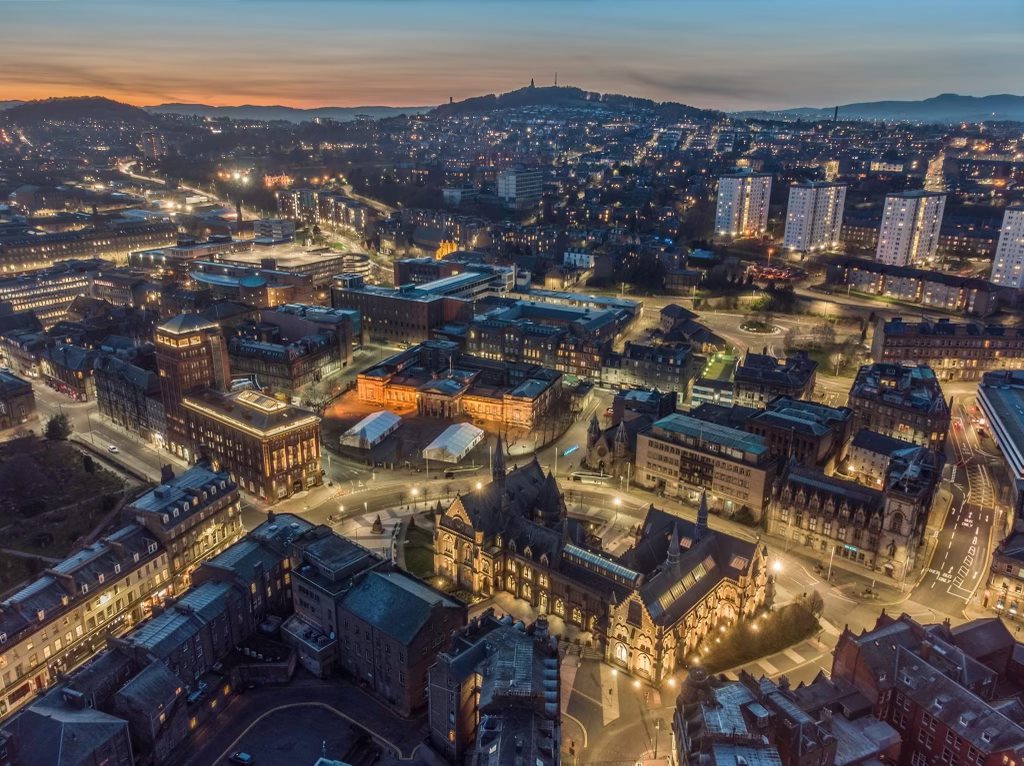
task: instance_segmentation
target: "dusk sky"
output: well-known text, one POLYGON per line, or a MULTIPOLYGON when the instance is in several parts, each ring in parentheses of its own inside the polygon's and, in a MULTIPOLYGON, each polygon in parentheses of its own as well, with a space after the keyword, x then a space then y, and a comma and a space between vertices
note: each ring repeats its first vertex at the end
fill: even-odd
POLYGON ((245 103, 301 106, 426 105, 519 87, 535 77, 538 84, 550 84, 557 70, 560 84, 726 109, 831 105, 865 100, 922 98, 948 92, 975 95, 1024 92, 1024 0, 689 0, 175 0, 0 0, 0 100, 99 94, 140 105, 179 101, 224 105, 245 103))

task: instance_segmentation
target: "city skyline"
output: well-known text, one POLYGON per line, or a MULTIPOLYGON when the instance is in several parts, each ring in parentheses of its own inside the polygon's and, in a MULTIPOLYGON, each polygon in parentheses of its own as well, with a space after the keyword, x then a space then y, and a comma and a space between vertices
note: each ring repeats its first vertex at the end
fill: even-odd
POLYGON ((684 8, 657 0, 621 6, 602 0, 550 4, 493 2, 485 6, 453 0, 425 3, 389 0, 390 13, 372 2, 243 2, 137 4, 119 0, 80 4, 55 1, 6 3, 4 43, 0 48, 1 99, 25 99, 98 94, 141 106, 170 102, 200 102, 214 105, 277 104, 299 107, 336 106, 428 106, 481 94, 511 90, 535 79, 538 84, 559 83, 596 91, 628 94, 726 110, 819 106, 885 99, 918 99, 949 92, 980 96, 1020 90, 1014 74, 1024 68, 1024 51, 1015 32, 1024 24, 1024 6, 1007 0, 990 0, 936 14, 933 6, 915 0, 895 6, 872 0, 852 9, 821 8, 803 0, 769 8, 746 0, 689 3, 684 8))

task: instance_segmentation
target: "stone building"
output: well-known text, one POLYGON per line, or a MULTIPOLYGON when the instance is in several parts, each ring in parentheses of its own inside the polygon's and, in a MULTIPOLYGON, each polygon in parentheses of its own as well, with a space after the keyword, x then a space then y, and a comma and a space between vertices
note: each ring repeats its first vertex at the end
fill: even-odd
POLYGON ((782 536, 820 556, 823 564, 837 555, 902 581, 914 567, 922 546, 924 530, 943 463, 941 456, 922 447, 909 454, 899 452, 891 458, 882 488, 874 488, 827 476, 817 470, 798 465, 793 460, 774 485, 768 516, 768 532, 782 536))
POLYGON ((449 649, 438 656, 435 664, 430 668, 428 685, 430 740, 451 762, 458 762, 471 747, 475 750, 474 763, 515 763, 520 755, 534 766, 558 766, 561 738, 560 679, 558 641, 548 632, 546 619, 540 618, 529 626, 506 615, 498 618, 490 607, 455 636, 449 649), (485 753, 498 755, 498 761, 488 761, 479 757, 485 753))
POLYGON ((435 572, 474 594, 486 597, 504 591, 528 603, 539 614, 550 615, 552 632, 563 633, 568 625, 602 650, 606 660, 636 676, 658 684, 671 677, 711 629, 751 616, 770 598, 765 547, 708 529, 707 501, 702 495, 695 523, 650 507, 630 550, 616 558, 587 543, 582 525, 569 517, 556 480, 535 461, 506 473, 500 439, 493 460, 493 480, 482 488, 457 497, 439 517, 434 539, 435 572))
POLYGON ((865 428, 894 438, 907 440, 941 452, 944 448, 950 423, 950 405, 945 398, 937 377, 932 369, 926 365, 911 366, 898 363, 877 363, 860 367, 850 391, 848 405, 854 414, 854 430, 865 428))

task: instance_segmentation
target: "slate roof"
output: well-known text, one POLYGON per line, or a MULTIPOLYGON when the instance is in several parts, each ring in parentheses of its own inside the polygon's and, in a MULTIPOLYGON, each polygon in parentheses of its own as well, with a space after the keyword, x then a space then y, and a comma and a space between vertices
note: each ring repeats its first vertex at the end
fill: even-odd
POLYGON ((52 704, 44 704, 52 698, 47 698, 22 711, 3 727, 12 732, 18 742, 29 745, 18 749, 19 766, 83 766, 94 763, 93 754, 106 743, 119 737, 128 738, 128 725, 126 721, 91 708, 78 709, 63 705, 59 700, 53 700, 52 704))
POLYGON ((196 465, 138 497, 126 510, 125 514, 150 514, 160 517, 162 527, 169 528, 181 523, 190 517, 200 514, 210 506, 231 493, 235 488, 235 484, 226 472, 215 472, 202 465, 196 465), (163 516, 168 517, 165 522, 163 516))
POLYGON ((917 449, 918 445, 912 442, 895 438, 867 429, 860 429, 853 437, 850 447, 863 449, 874 453, 891 456, 899 451, 917 449))
POLYGON ((151 553, 149 547, 156 544, 147 531, 134 523, 116 531, 52 566, 41 576, 0 602, 0 633, 5 633, 8 644, 19 641, 22 633, 27 635, 79 606, 93 596, 88 595, 88 590, 94 590, 101 585, 100 577, 106 582, 125 577, 131 572, 145 565, 161 553, 159 546, 151 553))
POLYGON ((640 595, 655 624, 673 625, 723 580, 737 581, 749 572, 756 555, 756 544, 707 528, 699 529, 697 524, 651 506, 641 526, 641 538, 637 545, 621 557, 622 563, 643 574, 645 579, 639 590, 640 595), (671 564, 667 561, 673 529, 680 540, 680 555, 677 563, 671 564))
POLYGON ((162 662, 153 662, 130 680, 117 693, 130 707, 138 710, 159 709, 170 705, 182 691, 182 683, 162 662))
POLYGON ((817 363, 801 352, 781 360, 771 355, 748 352, 735 370, 735 382, 740 383, 765 384, 778 388, 798 390, 804 387, 817 368, 817 363))
POLYGON ((400 571, 382 572, 370 571, 355 580, 352 587, 340 600, 340 606, 405 646, 409 646, 427 623, 435 606, 457 609, 461 607, 459 603, 415 578, 400 571))

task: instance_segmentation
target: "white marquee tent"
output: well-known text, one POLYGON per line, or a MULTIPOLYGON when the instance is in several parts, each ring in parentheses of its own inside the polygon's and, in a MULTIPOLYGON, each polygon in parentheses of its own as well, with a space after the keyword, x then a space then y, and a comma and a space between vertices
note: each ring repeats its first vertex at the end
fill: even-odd
POLYGON ((376 445, 397 429, 401 423, 401 417, 387 411, 378 411, 367 416, 343 434, 340 438, 341 445, 365 449, 369 449, 376 445))
POLYGON ((463 458, 478 444, 484 439, 484 430, 467 423, 458 423, 449 427, 432 441, 423 451, 423 457, 427 460, 433 460, 451 463, 457 463, 463 458))

